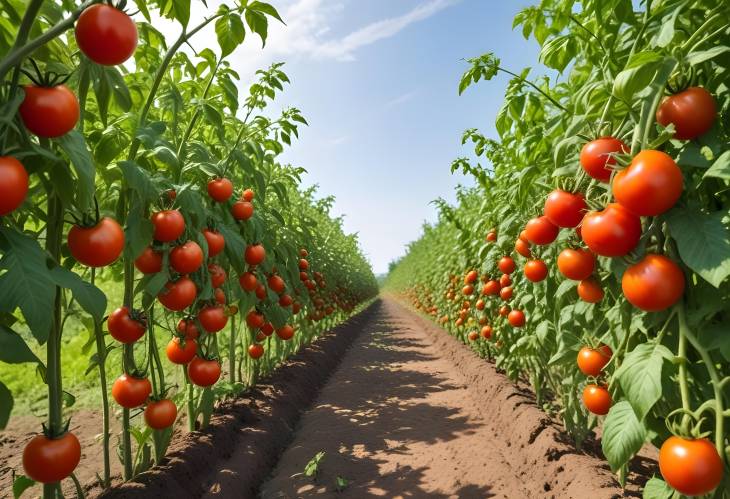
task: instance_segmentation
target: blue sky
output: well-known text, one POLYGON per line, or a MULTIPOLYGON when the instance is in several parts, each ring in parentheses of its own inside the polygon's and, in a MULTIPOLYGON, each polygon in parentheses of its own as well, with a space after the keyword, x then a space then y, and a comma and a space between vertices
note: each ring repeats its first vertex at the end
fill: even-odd
POLYGON ((335 215, 345 214, 345 230, 359 233, 360 242, 376 273, 385 272, 390 261, 403 254, 407 243, 418 238, 424 220, 436 220, 436 210, 429 202, 438 196, 453 201, 455 185, 471 181, 450 173, 450 161, 470 152, 460 145, 461 131, 474 127, 495 138, 494 122, 508 80, 503 76, 471 88, 460 98, 457 92, 458 80, 467 66, 462 59, 493 50, 507 68, 518 69, 537 65, 538 49, 536 42, 524 40, 519 31, 512 31, 512 19, 519 10, 535 2, 510 0, 268 0, 278 8, 288 26, 271 26, 266 48, 262 50, 258 39, 249 36, 244 47, 230 58, 233 66, 250 79, 255 69, 282 60, 293 84, 279 97, 279 105, 299 107, 311 125, 300 132, 300 139, 283 156, 282 160, 307 169, 306 184, 319 184, 321 193, 336 195, 335 215))

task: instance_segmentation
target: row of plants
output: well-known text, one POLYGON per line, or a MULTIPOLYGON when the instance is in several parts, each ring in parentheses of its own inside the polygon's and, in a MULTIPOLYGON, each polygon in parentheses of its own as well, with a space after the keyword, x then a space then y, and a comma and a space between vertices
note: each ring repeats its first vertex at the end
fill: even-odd
MULTIPOLYGON (((201 19, 191 19, 191 0, 85 1, 3 0, 0 15, 0 345, 0 363, 36 365, 38 389, 47 388, 45 423, 23 449, 23 470, 14 475, 13 492, 16 497, 38 482, 46 499, 62 494, 62 480, 81 497, 84 489, 74 473, 83 453, 78 438, 67 428, 75 395, 63 386, 69 374, 60 359, 64 336, 88 333, 89 365, 85 374, 94 378, 100 398, 102 462, 98 474, 100 487, 111 486, 112 434, 109 423, 116 413, 122 421, 116 447, 126 480, 161 461, 172 436, 174 423, 184 415, 190 432, 208 425, 216 400, 240 394, 303 345, 353 313, 378 292, 375 279, 354 235, 344 233, 341 219, 331 216, 332 198, 317 199, 315 188, 301 189, 303 169, 282 163, 277 159, 307 122, 297 108, 287 108, 275 119, 264 111, 289 82, 280 62, 253 75, 238 75, 228 60, 247 37, 266 43, 269 22, 284 22, 269 3, 245 0, 216 8, 201 19), (176 21, 180 36, 169 41, 152 23, 158 17, 176 21), (216 32, 218 47, 196 46, 196 34, 211 28, 216 32), (100 288, 116 290, 107 296, 100 288)), ((7 426, 14 402, 7 380, 0 380, 0 429, 7 426)))
POLYGON ((730 497, 728 417, 730 370, 730 229, 730 90, 727 85, 730 64, 730 5, 720 0, 644 0, 638 7, 628 0, 591 1, 545 0, 518 13, 513 26, 537 41, 546 74, 531 77, 532 69, 514 70, 490 53, 472 59, 460 82, 460 94, 476 83, 503 74, 509 75, 505 101, 496 118, 497 139, 488 138, 475 129, 465 131, 462 143, 473 145, 476 159, 458 158, 451 168, 475 177, 475 187, 458 187, 455 207, 437 199, 439 221, 424 226, 422 237, 409 246, 407 255, 393 264, 385 287, 403 296, 514 379, 530 380, 540 405, 560 418, 579 447, 597 425, 602 427, 601 446, 609 465, 624 486, 631 461, 648 442, 659 448, 659 472, 646 483, 643 495, 653 499, 685 496, 730 497))

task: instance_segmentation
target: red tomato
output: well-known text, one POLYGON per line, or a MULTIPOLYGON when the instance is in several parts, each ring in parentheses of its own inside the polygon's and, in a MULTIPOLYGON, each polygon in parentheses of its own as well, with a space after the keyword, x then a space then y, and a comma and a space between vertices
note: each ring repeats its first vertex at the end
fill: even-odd
POLYGON ((287 340, 291 339, 294 335, 294 331, 293 327, 289 325, 286 325, 281 328, 279 328, 276 332, 277 336, 283 340, 287 340))
POLYGON ((473 342, 474 341, 478 340, 479 336, 479 333, 475 331, 471 331, 468 336, 468 339, 473 342))
POLYGON ((270 323, 266 323, 260 328, 262 333, 267 337, 271 335, 274 331, 274 326, 270 323))
POLYGON ((255 195, 254 191, 250 189, 247 189, 243 191, 242 195, 242 199, 247 202, 252 202, 255 196, 255 195))
POLYGON ((636 215, 645 216, 655 216, 665 212, 673 206, 681 196, 683 189, 683 177, 681 171, 673 159, 664 152, 653 150, 644 150, 634 157, 629 167, 621 171, 615 176, 612 186, 612 191, 615 198, 620 204, 636 215))
POLYGON ((209 258, 213 258, 219 254, 224 250, 225 244, 225 240, 223 235, 219 232, 209 229, 204 229, 202 232, 207 242, 208 248, 208 254, 209 258))
POLYGON ((588 384, 583 391, 583 402, 587 409, 592 413, 598 415, 606 415, 609 411, 612 404, 612 399, 608 391, 605 386, 593 384, 588 384))
POLYGON ((309 262, 305 259, 300 259, 299 262, 299 269, 303 271, 306 271, 309 267, 309 262))
POLYGON ((543 261, 538 259, 539 260, 530 260, 525 264, 524 271, 525 276, 532 282, 539 282, 543 280, 547 277, 548 273, 548 269, 546 265, 543 261))
POLYGON ((512 284, 512 280, 509 274, 503 274, 500 278, 499 280, 500 286, 504 287, 512 284))
POLYGON ((541 217, 531 219, 526 225, 524 232, 529 242, 538 245, 546 245, 552 243, 557 237, 559 232, 559 228, 551 222, 545 215, 541 217))
POLYGON ((592 252, 588 250, 579 248, 577 249, 566 248, 558 255, 557 263, 559 271, 568 279, 581 281, 589 278, 594 271, 596 259, 592 252))
POLYGON ((276 293, 280 294, 284 292, 286 287, 284 280, 280 276, 276 275, 271 275, 268 279, 268 284, 270 289, 276 293))
POLYGON ((544 214, 550 222, 559 227, 572 228, 579 225, 588 208, 583 195, 579 193, 575 194, 558 189, 556 189, 549 194, 546 200, 544 208, 544 214))
POLYGON ((134 377, 125 373, 118 377, 113 384, 111 393, 116 402, 122 407, 131 409, 143 405, 152 392, 152 387, 148 378, 140 378, 134 377))
POLYGON ((284 307, 288 307, 293 304, 293 300, 291 296, 286 294, 282 294, 280 297, 279 302, 280 306, 284 307))
POLYGON ((292 306, 292 313, 293 315, 297 315, 301 309, 301 305, 299 303, 295 302, 292 306))
MULTIPOLYGON (((520 310, 511 310, 507 316, 509 322, 513 327, 518 328, 522 327, 526 324, 526 319, 524 313, 520 310)), ((501 310, 500 313, 501 315, 501 310)))
POLYGON ((604 298, 604 292, 600 286, 593 278, 589 278, 580 282, 578 285, 577 290, 579 297, 584 301, 590 303, 598 303, 604 298))
POLYGON ((197 339, 199 336, 199 331, 193 319, 181 319, 178 323, 176 328, 177 332, 184 336, 187 339, 197 339))
POLYGON ((201 309, 198 314, 198 320, 201 325, 207 332, 212 333, 218 332, 224 328, 228 322, 228 318, 223 307, 217 306, 208 306, 201 309))
POLYGON ((309 255, 308 251, 304 248, 301 248, 299 252, 301 258, 305 258, 309 255))
POLYGON ((659 453, 659 465, 662 476, 667 483, 678 492, 690 496, 699 496, 707 494, 718 487, 722 480, 724 472, 724 465, 714 445, 707 438, 693 439, 687 439, 676 436, 672 436, 663 443, 659 453))
POLYGON ((500 292, 501 287, 498 281, 494 280, 489 280, 484 286, 482 290, 482 295, 496 295, 500 292))
POLYGON ((226 272, 220 265, 214 264, 209 264, 208 269, 211 279, 212 286, 215 288, 219 288, 225 283, 227 276, 226 272))
POLYGON ((177 415, 177 408, 174 402, 168 399, 163 399, 163 400, 151 402, 146 406, 144 413, 144 418, 147 425, 152 429, 161 430, 171 427, 175 422, 177 415))
POLYGON ((466 275, 464 279, 464 284, 472 284, 476 282, 478 278, 478 274, 476 270, 470 270, 466 275))
POLYGON ((245 260, 247 264, 252 265, 257 265, 261 264, 265 260, 266 254, 264 247, 260 244, 248 245, 245 251, 245 260))
POLYGON ((531 257, 531 252, 529 242, 522 239, 517 239, 515 243, 515 251, 524 257, 529 258, 531 257))
POLYGON ((162 269, 163 257, 161 253, 156 251, 151 247, 148 246, 135 260, 134 264, 137 269, 144 274, 152 274, 160 272, 162 269))
POLYGON ((481 299, 480 299, 476 301, 475 308, 480 311, 485 309, 486 303, 481 299))
POLYGON ((511 299, 513 295, 513 289, 511 286, 507 286, 500 289, 500 296, 502 300, 507 301, 511 299))
POLYGON ((78 18, 75 29, 75 37, 80 50, 90 59, 100 65, 114 66, 123 63, 134 54, 138 41, 138 35, 136 25, 128 15, 115 7, 105 4, 95 4, 85 9, 78 18))
POLYGON ((169 259, 171 267, 177 272, 181 274, 191 274, 198 270, 202 265, 204 257, 203 252, 199 245, 193 241, 188 241, 182 245, 175 247, 170 253, 169 259))
POLYGON ((132 343, 140 339, 145 333, 147 325, 145 321, 141 320, 140 314, 134 312, 131 316, 128 307, 124 306, 116 309, 108 316, 107 325, 111 336, 122 343, 132 343))
POLYGON ((258 359, 263 356, 264 352, 264 349, 262 345, 258 344, 251 344, 248 348, 248 353, 250 357, 254 359, 258 359))
POLYGON ((608 346, 604 345, 596 350, 586 346, 582 348, 578 353, 577 362, 579 368, 586 376, 598 376, 611 359, 612 355, 611 349, 608 346))
POLYGON ((7 215, 19 207, 24 201, 29 188, 29 176, 21 162, 10 156, 0 156, 0 216, 7 215))
POLYGON ((267 291, 265 286, 262 284, 258 284, 256 288, 255 293, 258 299, 262 300, 266 299, 267 295, 267 291))
POLYGON ((162 291, 158 295, 158 300, 168 309, 174 311, 181 311, 193 304, 197 295, 197 289, 193 281, 185 275, 176 281, 167 283, 162 291))
POLYGON ((53 87, 45 87, 31 85, 24 87, 25 97, 19 109, 21 117, 27 129, 37 136, 45 138, 54 138, 62 136, 74 129, 79 118, 80 112, 78 100, 72 91, 66 85, 60 85, 53 87))
POLYGON ((189 363, 195 356, 197 351, 197 344, 195 340, 191 338, 187 338, 183 341, 177 337, 173 337, 168 344, 166 348, 166 354, 171 363, 182 365, 189 363))
POLYGON ((253 215, 254 211, 254 207, 252 203, 244 201, 239 200, 232 205, 231 212, 234 219, 240 221, 244 221, 250 219, 253 215))
POLYGON ((492 335, 493 330, 491 326, 490 325, 486 325, 482 327, 481 332, 482 337, 486 339, 490 339, 492 335))
POLYGON ((25 446, 22 457, 23 467, 26 475, 37 482, 44 483, 53 483, 58 482, 71 475, 79 463, 81 455, 81 447, 77 438, 73 433, 67 432, 57 438, 49 438, 43 434, 36 435, 25 446))
POLYGON ((210 197, 214 200, 220 203, 227 201, 233 195, 233 186, 231 181, 226 178, 217 178, 209 181, 207 185, 207 190, 210 197))
POLYGON ((182 236, 185 230, 185 223, 183 215, 178 210, 165 210, 153 214, 151 218, 154 228, 154 239, 161 242, 171 242, 176 240, 182 236))
POLYGON ((638 308, 652 312, 664 310, 675 304, 683 296, 685 285, 685 277, 680 267, 673 261, 665 256, 657 254, 647 254, 640 262, 627 268, 622 278, 622 290, 628 301, 638 308))
POLYGON ((603 137, 586 143, 583 147, 580 153, 580 161, 581 165, 588 175, 595 179, 605 183, 609 182, 611 174, 611 169, 607 167, 616 164, 614 154, 628 153, 630 149, 625 143, 618 139, 611 137, 603 137))
POLYGON ((101 267, 109 265, 119 258, 124 248, 124 232, 120 225, 112 218, 104 217, 94 227, 82 227, 75 224, 68 233, 68 247, 73 257, 79 262, 90 267, 101 267))
POLYGON ((582 238, 592 252, 602 256, 613 257, 624 256, 633 250, 638 243, 641 236, 641 223, 640 218, 619 204, 611 203, 604 210, 591 212, 584 216, 581 230, 582 238))
POLYGON ((198 357, 195 357, 188 365, 188 375, 193 384, 203 387, 209 387, 216 383, 220 377, 221 371, 220 363, 216 360, 209 360, 198 357))
POLYGON ((263 326, 265 322, 264 315, 254 309, 247 314, 246 319, 247 325, 252 329, 257 329, 263 326))
POLYGON ((663 99, 658 108, 656 114, 657 122, 666 127, 672 122, 675 127, 675 139, 690 140, 698 137, 710 130, 716 118, 717 108, 714 98, 706 89, 699 87, 691 87, 683 91, 663 99))
POLYGON ((515 262, 512 258, 508 256, 504 256, 499 260, 498 265, 499 270, 504 274, 511 274, 515 270, 516 266, 515 262))
POLYGON ((258 285, 258 281, 255 275, 251 272, 244 272, 239 278, 239 283, 242 289, 249 292, 255 291, 258 285))
POLYGON ((214 297, 216 301, 219 305, 225 305, 227 300, 226 301, 226 296, 224 291, 220 288, 215 288, 214 291, 214 297))
POLYGON ((463 294, 467 296, 473 294, 474 290, 474 286, 472 285, 467 285, 462 288, 462 290, 463 294))

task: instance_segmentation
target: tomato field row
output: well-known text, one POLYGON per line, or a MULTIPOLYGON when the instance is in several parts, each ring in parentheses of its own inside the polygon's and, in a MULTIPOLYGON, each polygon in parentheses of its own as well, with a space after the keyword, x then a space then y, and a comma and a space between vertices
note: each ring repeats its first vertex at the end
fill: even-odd
POLYGON ((18 496, 39 482, 47 499, 71 487, 81 494, 82 486, 73 473, 82 455, 79 440, 68 429, 75 395, 68 383, 72 366, 62 361, 62 349, 78 334, 89 339, 81 351, 89 357, 85 378, 93 378, 103 422, 100 427, 103 462, 97 463, 100 487, 111 486, 110 460, 120 457, 126 480, 163 459, 175 421, 184 416, 190 430, 207 426, 216 400, 241 393, 303 345, 348 316, 378 292, 375 279, 354 235, 344 233, 341 219, 329 215, 333 200, 300 187, 303 169, 281 163, 277 158, 307 122, 298 109, 289 107, 274 119, 265 110, 290 81, 279 63, 257 72, 251 85, 229 65, 229 57, 243 43, 265 43, 269 22, 283 22, 273 5, 255 0, 220 6, 201 19, 191 19, 191 0, 84 1, 3 0, 0 15, 0 290, 0 362, 0 429, 10 423, 19 364, 35 365, 34 392, 45 391, 44 421, 38 420, 38 434, 23 448, 23 469, 16 470, 12 493, 18 496), (159 18, 175 21, 180 36, 169 41, 153 24, 159 18), (196 47, 196 33, 214 29, 218 47, 196 47), (117 413, 121 420, 121 434, 112 439, 110 421, 117 413))
POLYGON ((502 74, 510 75, 505 100, 495 122, 498 139, 489 138, 474 128, 465 132, 461 143, 473 146, 476 159, 455 159, 451 170, 473 175, 475 187, 458 187, 456 206, 437 199, 439 221, 424 226, 422 237, 410 245, 406 256, 394 263, 385 288, 400 294, 514 379, 529 379, 543 409, 560 418, 578 446, 600 425, 603 454, 622 485, 633 457, 648 443, 659 449, 659 473, 647 482, 643 497, 655 499, 684 496, 730 497, 730 438, 728 434, 730 366, 730 113, 730 4, 720 0, 677 1, 667 0, 585 2, 544 0, 518 13, 513 26, 540 45, 540 60, 551 76, 514 68, 491 53, 469 59, 458 92, 479 92, 475 84, 502 74))

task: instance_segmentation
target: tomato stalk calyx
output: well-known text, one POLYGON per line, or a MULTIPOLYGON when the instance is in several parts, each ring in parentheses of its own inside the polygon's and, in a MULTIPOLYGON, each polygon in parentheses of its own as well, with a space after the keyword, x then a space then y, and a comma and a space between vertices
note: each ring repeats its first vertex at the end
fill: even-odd
POLYGON ((66 74, 61 74, 51 71, 42 72, 35 59, 29 58, 34 70, 33 72, 23 69, 20 70, 25 76, 29 78, 34 85, 40 87, 51 88, 65 84, 70 78, 72 76, 73 72, 66 74))

